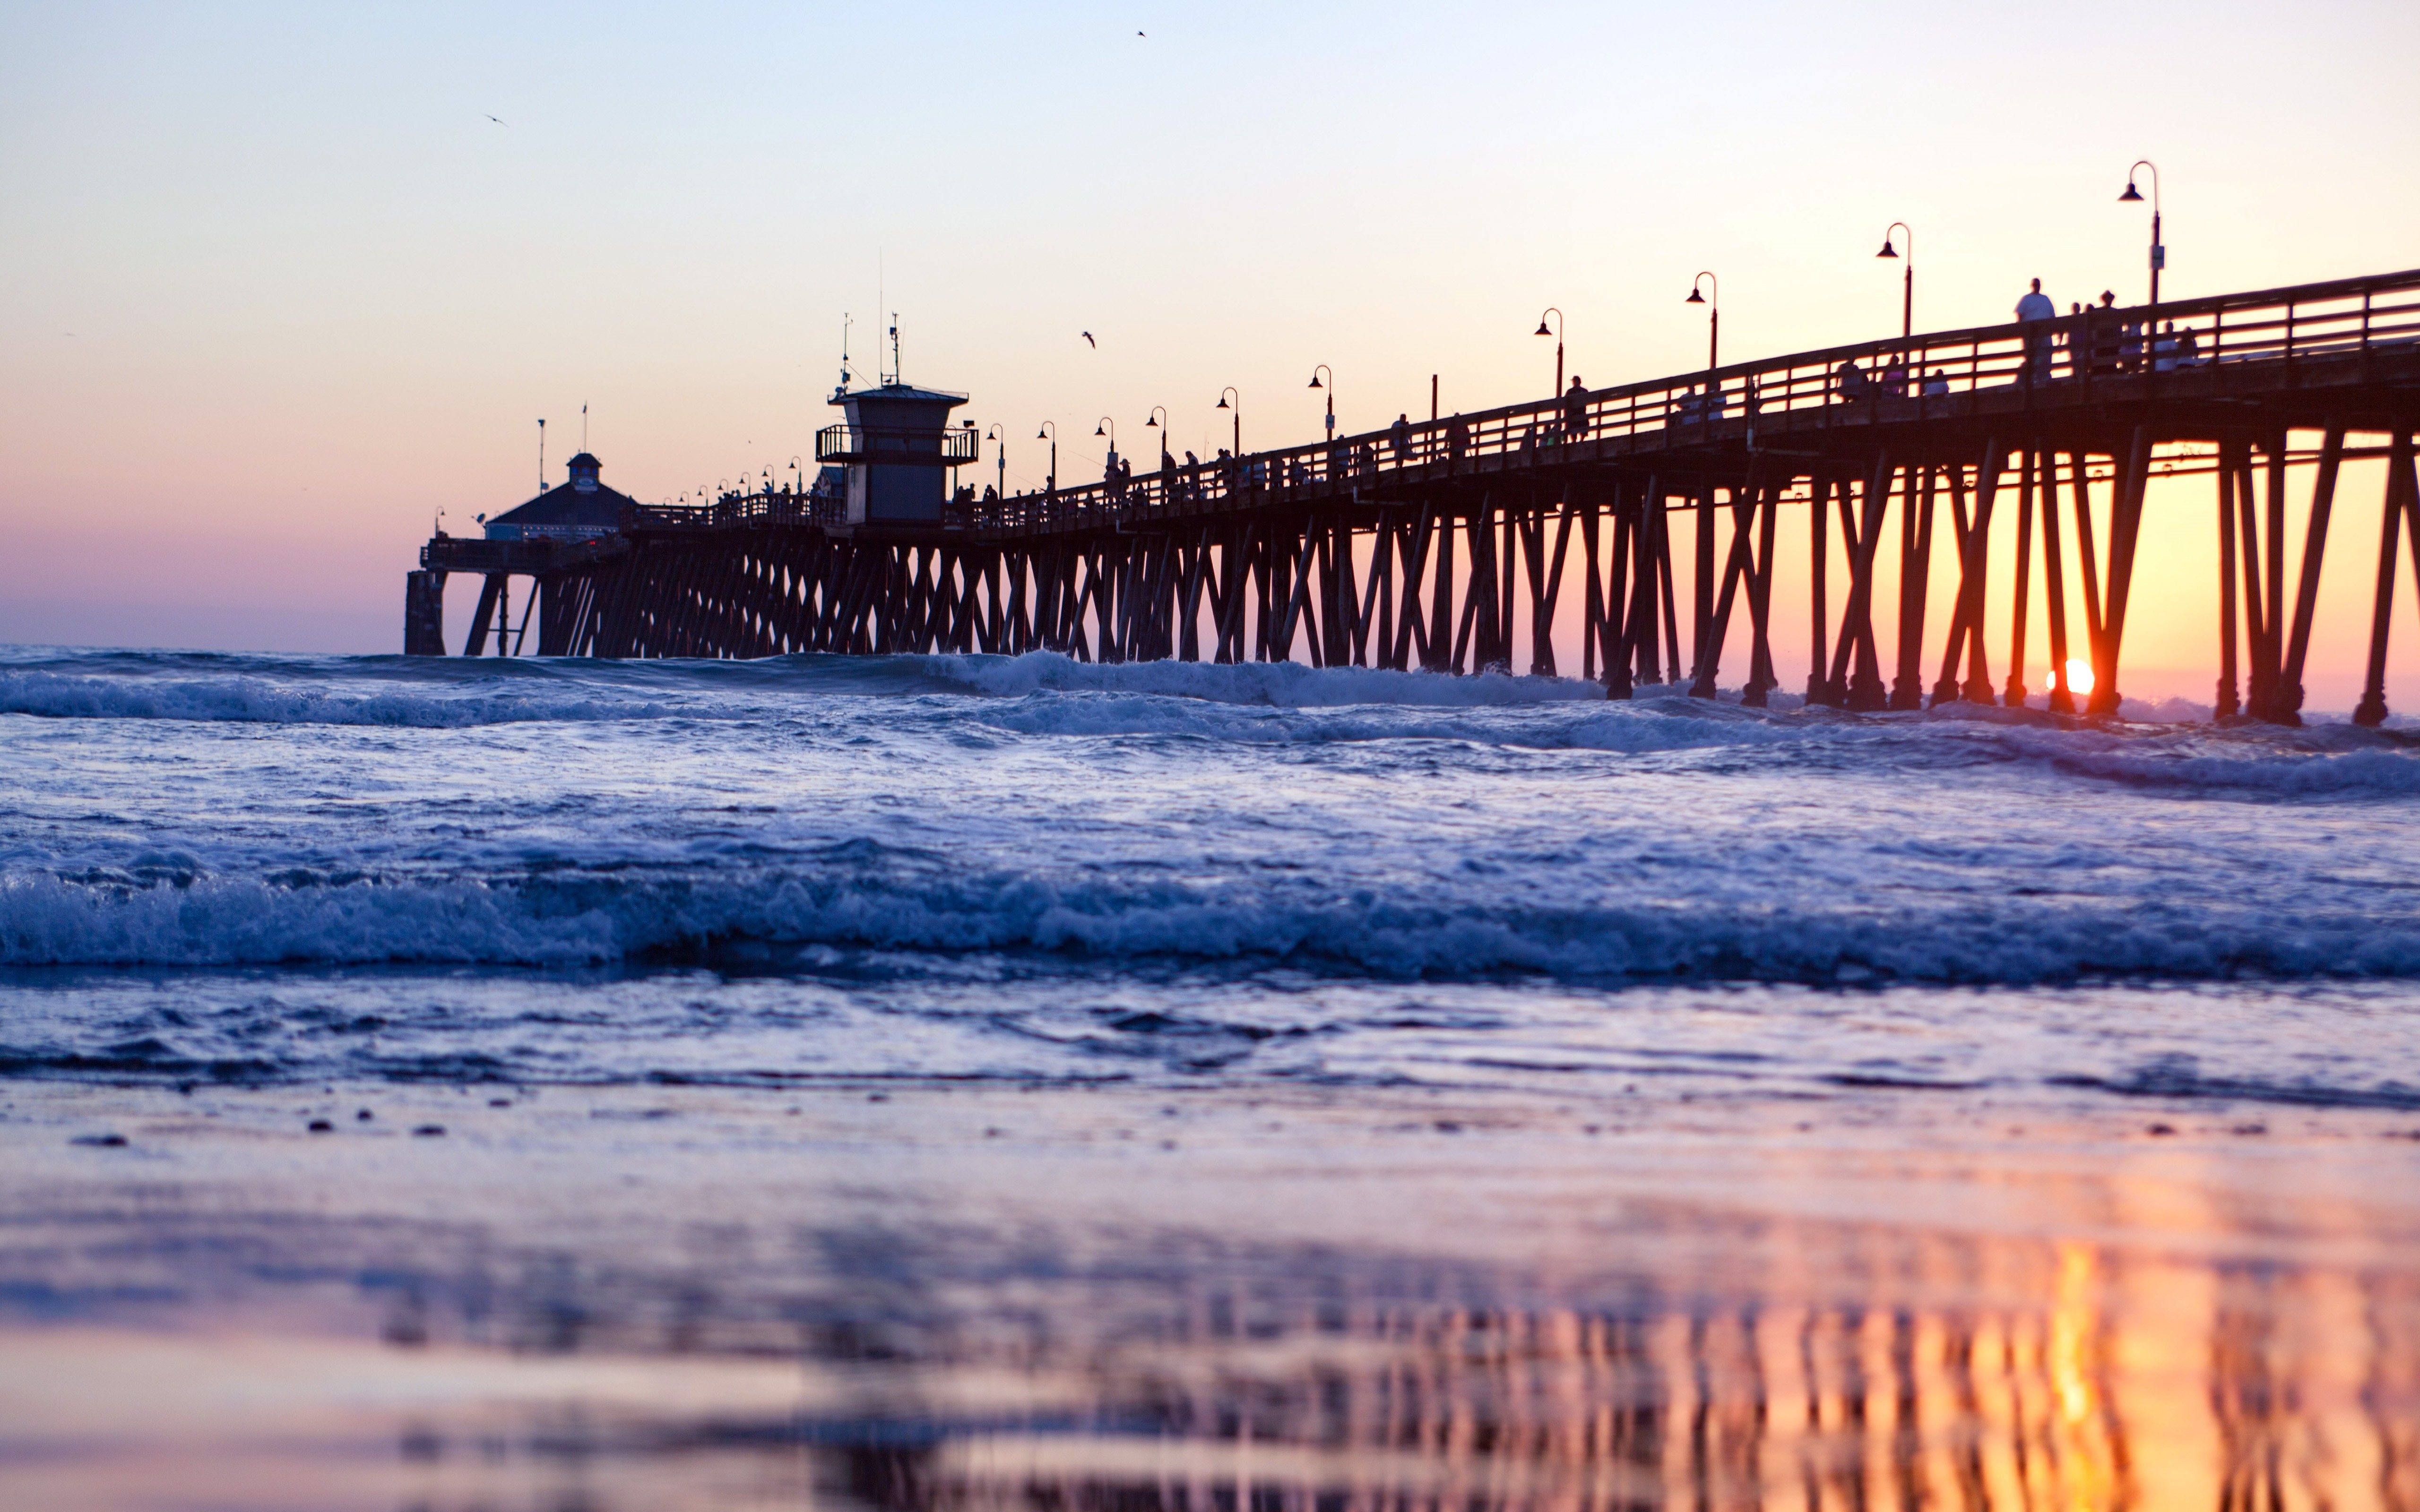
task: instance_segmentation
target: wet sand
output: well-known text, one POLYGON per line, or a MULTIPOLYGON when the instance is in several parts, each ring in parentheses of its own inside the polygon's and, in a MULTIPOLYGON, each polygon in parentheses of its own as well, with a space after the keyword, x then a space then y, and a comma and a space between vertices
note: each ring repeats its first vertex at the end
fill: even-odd
POLYGON ((1202 1512, 1621 1506, 2420 1506, 2420 1122, 2407 1112, 2102 1101, 2063 1112, 1974 1093, 1838 1100, 1554 1100, 1525 1093, 908 1084, 755 1092, 676 1088, 157 1089, 15 1082, 0 1099, 0 1505, 83 1508, 1131 1507, 1202 1512))

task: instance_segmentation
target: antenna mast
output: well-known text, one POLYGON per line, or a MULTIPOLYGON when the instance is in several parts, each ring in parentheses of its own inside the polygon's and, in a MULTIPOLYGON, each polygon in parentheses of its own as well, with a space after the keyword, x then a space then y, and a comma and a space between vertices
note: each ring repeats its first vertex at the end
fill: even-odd
POLYGON ((840 374, 840 391, 845 393, 851 378, 849 367, 849 338, 852 316, 845 313, 840 374))
POLYGON ((891 380, 894 384, 902 381, 899 356, 899 336, 896 312, 892 312, 889 332, 892 347, 892 358, 891 380))
POLYGON ((582 450, 584 454, 588 449, 588 406, 584 401, 582 409, 582 450))
POLYGON ((540 417, 537 421, 538 449, 538 474, 537 485, 539 492, 544 493, 546 486, 546 478, 544 467, 545 442, 545 432, 546 421, 540 417))

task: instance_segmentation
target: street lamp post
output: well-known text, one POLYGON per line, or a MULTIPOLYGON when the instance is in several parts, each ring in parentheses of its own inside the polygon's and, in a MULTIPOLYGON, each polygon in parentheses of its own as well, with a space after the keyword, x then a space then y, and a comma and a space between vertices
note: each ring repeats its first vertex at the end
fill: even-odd
POLYGON ((1232 455, 1240 456, 1240 393, 1235 388, 1230 386, 1223 389, 1216 409, 1232 409, 1233 430, 1232 455), (1235 396, 1232 408, 1227 400, 1230 395, 1235 396))
POLYGON ((1886 229, 1885 239, 1881 251, 1876 255, 1878 258, 1897 259, 1901 255, 1894 247, 1890 234, 1891 230, 1905 232, 1908 244, 1903 273, 1902 329, 1903 341, 1912 338, 1913 261, 1913 232, 1906 223, 1895 222, 1886 229))
POLYGON ((1046 420, 1037 431, 1037 440, 1047 439, 1050 442, 1048 470, 1046 478, 1046 493, 1055 494, 1056 451, 1055 422, 1046 420))
POLYGON ((2149 277, 2150 303, 2155 306, 2159 303, 2160 276, 2164 265, 2164 247, 2161 240, 2162 229, 2159 176, 2156 165, 2148 160, 2139 160, 2130 168, 2127 186, 2118 198, 2120 203, 2140 203, 2143 197, 2134 184, 2134 170, 2149 168, 2153 181, 2151 239, 2149 254, 2149 277))
POLYGON ((1700 271, 1693 282, 1692 291, 1683 302, 1707 304, 1709 308, 1709 374, 1718 367, 1718 279, 1710 271, 1700 271), (1710 281, 1714 284, 1714 298, 1710 301, 1701 291, 1701 286, 1710 281))
POLYGON ((1162 430, 1160 441, 1160 468, 1163 472, 1169 471, 1172 464, 1168 443, 1168 426, 1161 423, 1167 413, 1164 407, 1155 405, 1147 418, 1146 428, 1158 428, 1162 430))
POLYGON ((1326 417, 1325 422, 1326 438, 1331 444, 1334 439, 1335 420, 1333 406, 1333 373, 1326 363, 1315 365, 1313 375, 1308 386, 1312 389, 1323 389, 1319 375, 1323 372, 1327 373, 1327 383, 1326 387, 1326 417))
POLYGON ((1000 424, 994 424, 987 428, 985 439, 998 443, 998 483, 996 486, 996 496, 1003 501, 1006 497, 1005 481, 1005 440, 1003 431, 1000 424))
POLYGON ((1539 327, 1534 334, 1541 337, 1552 335, 1556 338, 1556 373, 1554 393, 1559 394, 1562 391, 1562 378, 1564 363, 1564 346, 1562 329, 1566 323, 1566 318, 1559 307, 1550 307, 1542 314, 1539 327), (1555 316, 1555 330, 1549 331, 1545 318, 1548 314, 1555 316))

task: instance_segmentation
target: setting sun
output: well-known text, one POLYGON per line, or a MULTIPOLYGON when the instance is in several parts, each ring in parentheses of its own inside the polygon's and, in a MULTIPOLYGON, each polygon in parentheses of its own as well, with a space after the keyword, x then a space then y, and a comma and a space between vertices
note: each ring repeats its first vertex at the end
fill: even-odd
POLYGON ((2094 677, 2089 661, 2071 657, 2066 664, 2066 683, 2070 691, 2078 696, 2090 694, 2094 687, 2094 677))

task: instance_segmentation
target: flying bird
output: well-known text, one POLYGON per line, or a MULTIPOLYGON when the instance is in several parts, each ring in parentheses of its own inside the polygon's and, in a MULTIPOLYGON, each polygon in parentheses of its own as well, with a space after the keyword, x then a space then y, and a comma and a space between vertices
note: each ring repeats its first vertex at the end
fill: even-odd
POLYGON ((1097 349, 1097 343, 1090 332, 1086 331, 1081 332, 1082 336, 1094 349, 1097 349))
POLYGON ((489 114, 485 117, 497 124, 504 125, 508 123, 504 122, 501 118, 489 114))

